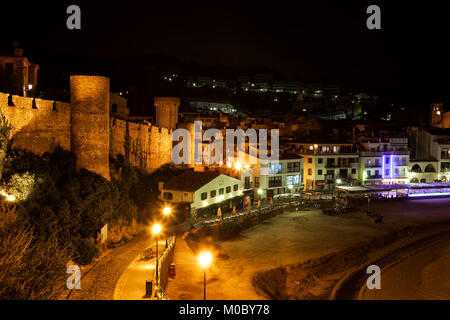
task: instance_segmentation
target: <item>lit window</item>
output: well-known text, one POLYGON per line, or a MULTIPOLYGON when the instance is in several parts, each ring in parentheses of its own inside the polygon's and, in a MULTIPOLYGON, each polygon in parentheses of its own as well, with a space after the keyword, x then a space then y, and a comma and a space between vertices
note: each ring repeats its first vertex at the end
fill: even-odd
POLYGON ((286 183, 288 185, 295 185, 299 184, 299 176, 297 175, 289 175, 291 176, 287 176, 286 183))

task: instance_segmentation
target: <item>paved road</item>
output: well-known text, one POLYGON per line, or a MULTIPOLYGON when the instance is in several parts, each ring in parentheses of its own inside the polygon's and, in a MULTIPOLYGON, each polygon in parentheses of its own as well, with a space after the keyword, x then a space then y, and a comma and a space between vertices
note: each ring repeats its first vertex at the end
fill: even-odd
POLYGON ((81 280, 81 290, 73 290, 69 298, 71 300, 112 300, 116 283, 129 264, 147 247, 152 243, 150 237, 144 233, 139 235, 129 242, 114 249, 94 266, 81 280))
POLYGON ((361 298, 365 299, 384 300, 390 300, 394 299, 409 300, 416 299, 420 300, 441 299, 450 299, 450 238, 446 237, 438 242, 433 243, 432 245, 414 254, 385 271, 381 270, 381 290, 368 290, 366 287, 361 293, 361 298))

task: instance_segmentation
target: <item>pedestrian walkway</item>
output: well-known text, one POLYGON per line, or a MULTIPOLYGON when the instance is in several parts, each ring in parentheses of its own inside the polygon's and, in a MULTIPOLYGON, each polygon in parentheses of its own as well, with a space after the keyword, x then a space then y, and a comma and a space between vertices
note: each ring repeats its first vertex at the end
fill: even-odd
MULTIPOLYGON (((146 285, 146 280, 154 280, 155 267, 155 258, 149 259, 141 259, 141 255, 139 254, 121 275, 116 285, 114 293, 114 300, 136 300, 147 299, 149 298, 144 298, 146 285)), ((165 249, 165 240, 158 240, 158 255, 165 249)), ((152 248, 155 253, 156 252, 156 244, 145 249, 152 248)))
MULTIPOLYGON (((174 255, 173 259, 176 267, 176 274, 175 279, 169 279, 168 285, 166 289, 166 293, 169 299, 174 300, 203 300, 203 272, 197 262, 197 257, 187 244, 185 240, 181 237, 177 237, 174 255)), ((212 275, 209 271, 207 279, 211 279, 212 275)))

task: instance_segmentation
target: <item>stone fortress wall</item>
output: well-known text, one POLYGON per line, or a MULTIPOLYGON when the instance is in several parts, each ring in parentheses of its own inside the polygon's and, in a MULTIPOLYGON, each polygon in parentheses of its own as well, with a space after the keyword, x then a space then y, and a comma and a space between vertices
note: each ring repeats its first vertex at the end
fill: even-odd
POLYGON ((27 150, 39 155, 52 150, 58 145, 67 150, 74 152, 77 157, 77 168, 85 168, 110 180, 109 162, 110 157, 121 155, 130 165, 141 168, 149 172, 153 172, 161 166, 171 162, 172 140, 172 130, 176 127, 177 118, 173 114, 178 112, 179 98, 155 98, 155 105, 157 109, 156 123, 162 123, 169 127, 162 127, 145 121, 138 123, 111 117, 111 100, 121 103, 118 108, 123 108, 124 99, 112 98, 109 89, 109 78, 94 76, 70 76, 70 103, 11 95, 7 93, 0 93, 0 112, 9 120, 13 127, 11 134, 12 147, 27 150))

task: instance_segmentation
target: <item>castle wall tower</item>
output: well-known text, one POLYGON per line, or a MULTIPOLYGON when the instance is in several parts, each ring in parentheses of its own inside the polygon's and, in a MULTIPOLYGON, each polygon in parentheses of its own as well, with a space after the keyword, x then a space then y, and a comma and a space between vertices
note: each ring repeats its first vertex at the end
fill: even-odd
POLYGON ((85 76, 78 75, 70 77, 71 124, 71 149, 77 157, 77 169, 83 168, 96 173, 110 180, 109 159, 110 131, 109 127, 110 101, 110 79, 106 77, 94 76, 85 76))
POLYGON ((156 109, 156 125, 161 128, 175 129, 178 122, 178 108, 180 104, 180 98, 176 97, 155 97, 154 102, 156 109))

